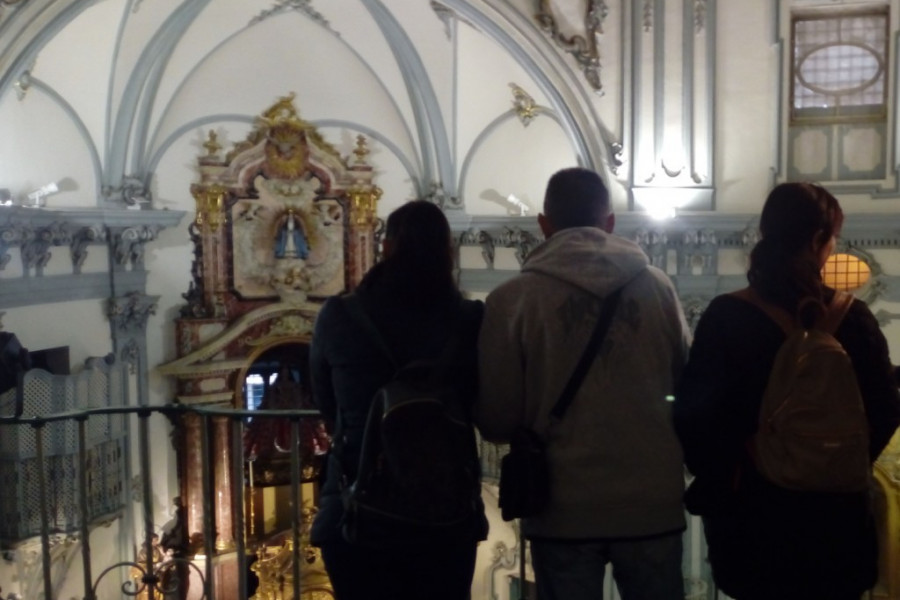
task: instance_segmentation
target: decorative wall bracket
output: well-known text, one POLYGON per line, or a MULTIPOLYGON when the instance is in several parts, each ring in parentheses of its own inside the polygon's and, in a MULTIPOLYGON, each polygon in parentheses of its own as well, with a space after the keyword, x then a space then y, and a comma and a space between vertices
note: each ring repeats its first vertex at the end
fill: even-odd
POLYGON ((553 7, 551 0, 540 0, 538 12, 535 16, 536 21, 545 32, 549 34, 555 43, 562 49, 572 55, 581 67, 588 82, 595 91, 602 94, 604 91, 600 76, 601 66, 597 41, 597 36, 603 33, 602 27, 610 9, 604 0, 588 0, 583 18, 584 32, 578 34, 570 35, 562 31, 559 24, 560 20, 554 11, 559 9, 553 7))

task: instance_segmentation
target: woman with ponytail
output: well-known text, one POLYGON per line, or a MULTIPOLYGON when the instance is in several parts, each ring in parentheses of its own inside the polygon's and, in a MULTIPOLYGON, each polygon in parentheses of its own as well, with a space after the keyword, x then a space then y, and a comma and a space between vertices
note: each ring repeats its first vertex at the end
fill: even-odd
MULTIPOLYGON (((761 401, 778 351, 787 333, 770 315, 779 315, 809 330, 824 316, 836 292, 822 283, 821 272, 843 224, 843 213, 836 199, 823 187, 807 183, 784 183, 772 189, 760 217, 760 240, 750 254, 749 287, 714 299, 701 317, 673 407, 676 430, 684 448, 686 465, 694 478, 685 496, 687 510, 702 517, 715 584, 736 600, 769 600, 805 598, 820 600, 857 600, 877 579, 877 546, 869 492, 819 492, 794 490, 771 483, 755 467, 748 447, 758 428, 761 401)), ((885 338, 866 304, 855 298, 834 334, 851 358, 869 424, 869 459, 874 462, 900 422, 900 403, 885 338)))

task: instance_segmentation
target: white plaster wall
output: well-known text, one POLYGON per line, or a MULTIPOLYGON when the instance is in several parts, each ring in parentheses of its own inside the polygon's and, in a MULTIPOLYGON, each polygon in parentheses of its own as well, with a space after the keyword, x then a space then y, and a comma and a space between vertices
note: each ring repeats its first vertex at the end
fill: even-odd
POLYGON ((718 3, 717 102, 716 133, 717 137, 716 158, 718 169, 716 211, 758 213, 771 185, 771 170, 775 166, 776 118, 777 98, 774 99, 778 74, 777 56, 773 44, 773 23, 772 2, 753 1, 736 3, 718 3))
POLYGON ((95 206, 97 187, 86 143, 68 117, 39 90, 33 89, 28 92, 24 101, 18 100, 15 94, 8 94, 0 98, 0 187, 9 188, 15 200, 24 201, 28 193, 46 184, 65 179, 70 182, 67 189, 49 199, 47 203, 48 207, 74 206, 95 206))

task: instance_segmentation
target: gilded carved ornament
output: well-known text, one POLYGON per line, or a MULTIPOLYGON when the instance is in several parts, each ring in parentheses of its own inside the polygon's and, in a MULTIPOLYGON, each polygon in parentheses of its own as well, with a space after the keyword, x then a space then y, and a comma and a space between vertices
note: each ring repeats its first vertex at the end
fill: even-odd
POLYGON ((321 305, 308 302, 297 304, 290 304, 283 302, 276 302, 262 306, 244 314, 220 334, 204 343, 202 347, 173 361, 158 367, 159 372, 166 375, 179 375, 198 376, 214 372, 220 373, 241 368, 247 359, 241 358, 210 362, 215 356, 224 351, 227 346, 236 340, 244 338, 247 331, 264 321, 280 319, 283 315, 299 315, 313 321, 321 305))
POLYGON ((509 83, 513 93, 513 106, 516 114, 524 126, 528 126, 533 119, 538 115, 538 107, 533 97, 527 93, 524 89, 514 83, 509 83))
POLYGON ((374 223, 376 219, 377 204, 383 192, 378 186, 353 186, 348 190, 351 206, 351 216, 354 223, 358 225, 368 225, 374 223))
POLYGON ((218 156, 218 152, 222 149, 222 145, 218 141, 218 134, 213 130, 209 130, 207 141, 203 143, 203 147, 207 150, 207 158, 215 158, 218 156))
MULTIPOLYGON (((352 223, 359 225, 369 225, 376 222, 377 204, 383 193, 380 188, 365 181, 351 186, 348 190, 348 196, 350 200, 352 223)), ((355 159, 353 169, 368 168, 366 158, 370 153, 365 136, 358 134, 356 146, 353 152, 355 159)))
POLYGON ((196 186, 192 191, 196 204, 196 213, 195 222, 197 226, 202 227, 204 223, 208 223, 211 230, 216 232, 225 219, 225 215, 223 209, 226 190, 223 186, 217 184, 213 184, 208 186, 196 186))
MULTIPOLYGON (((293 596, 294 572, 294 552, 293 539, 289 537, 279 546, 268 546, 263 544, 256 550, 257 559, 251 567, 259 579, 259 585, 255 594, 249 600, 290 600, 293 596)), ((299 555, 301 560, 299 567, 301 596, 303 600, 333 600, 334 596, 333 588, 324 566, 320 550, 310 544, 309 531, 317 509, 310 501, 304 501, 301 512, 299 555)))
POLYGON ((325 141, 315 127, 302 119, 293 103, 295 96, 293 92, 283 97, 259 117, 254 130, 246 140, 252 145, 266 139, 265 149, 267 173, 270 177, 282 179, 297 179, 307 172, 308 147, 307 140, 328 154, 340 161, 341 157, 335 148, 325 141))

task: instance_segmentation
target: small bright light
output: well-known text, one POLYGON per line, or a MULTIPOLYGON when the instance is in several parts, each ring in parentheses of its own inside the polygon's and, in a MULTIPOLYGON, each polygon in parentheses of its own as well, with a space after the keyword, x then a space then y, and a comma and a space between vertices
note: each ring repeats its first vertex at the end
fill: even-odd
POLYGON ((655 220, 666 220, 674 218, 677 214, 675 207, 670 205, 658 205, 654 206, 651 206, 647 208, 648 215, 655 220))

